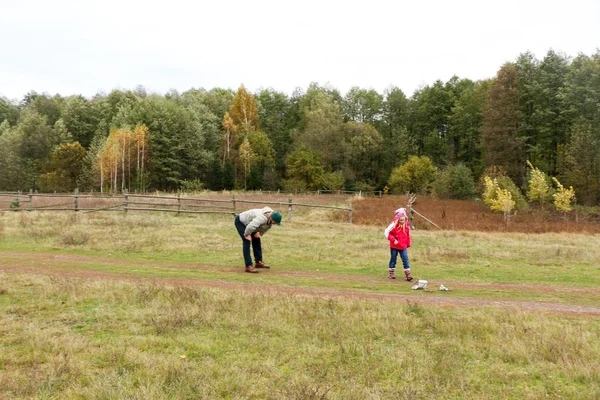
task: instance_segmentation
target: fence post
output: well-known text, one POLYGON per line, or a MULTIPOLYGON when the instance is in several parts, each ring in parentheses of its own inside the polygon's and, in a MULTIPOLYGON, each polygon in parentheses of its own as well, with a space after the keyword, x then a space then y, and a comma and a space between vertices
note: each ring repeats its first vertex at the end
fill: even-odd
POLYGON ((236 205, 235 194, 232 194, 232 198, 233 210, 234 214, 237 214, 236 209, 236 205))
POLYGON ((352 224, 352 204, 349 209, 348 220, 349 218, 349 223, 352 224))
POLYGON ((126 192, 124 195, 124 212, 127 213, 128 211, 128 195, 126 192))
POLYGON ((29 204, 28 211, 31 211, 32 207, 32 201, 33 193, 33 189, 30 189, 29 196, 28 194, 29 200, 29 204))
POLYGON ((290 222, 292 218, 292 199, 290 196, 288 199, 288 222, 290 222))
POLYGON ((177 197, 178 203, 178 208, 177 215, 180 215, 181 205, 181 192, 178 192, 178 199, 177 197))
POLYGON ((78 188, 75 188, 74 193, 74 209, 75 211, 79 211, 78 198, 78 188))

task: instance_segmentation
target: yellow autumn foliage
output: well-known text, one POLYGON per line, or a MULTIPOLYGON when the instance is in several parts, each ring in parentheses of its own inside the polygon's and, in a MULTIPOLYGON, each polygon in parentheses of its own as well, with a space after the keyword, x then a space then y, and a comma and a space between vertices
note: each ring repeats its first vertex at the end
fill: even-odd
POLYGON ((567 212, 572 210, 571 204, 574 199, 575 195, 572 185, 569 189, 565 189, 563 185, 555 178, 553 176, 552 180, 556 183, 557 187, 557 192, 553 195, 554 199, 554 205, 556 209, 560 211, 567 212))

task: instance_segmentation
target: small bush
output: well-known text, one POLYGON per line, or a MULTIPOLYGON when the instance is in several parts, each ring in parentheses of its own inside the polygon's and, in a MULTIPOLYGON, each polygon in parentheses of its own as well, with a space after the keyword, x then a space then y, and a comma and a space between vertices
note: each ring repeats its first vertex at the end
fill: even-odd
MULTIPOLYGON (((489 197, 490 193, 486 194, 486 190, 489 189, 486 185, 486 177, 494 180, 498 189, 505 190, 509 192, 513 201, 515 202, 514 208, 517 210, 524 210, 528 209, 528 204, 520 189, 516 185, 505 173, 501 168, 493 167, 489 167, 480 178, 479 188, 485 203, 487 195, 489 197)), ((496 189, 494 188, 491 194, 494 198, 496 189)))
POLYGON ((196 179, 192 180, 186 180, 182 181, 181 186, 181 190, 185 192, 198 192, 203 190, 205 186, 199 179, 196 179))
POLYGON ((475 193, 475 185, 472 174, 469 168, 462 164, 457 164, 459 165, 446 167, 439 175, 434 184, 434 191, 439 198, 458 199, 469 199, 473 197, 475 193))
POLYGON ((344 181, 345 181, 343 173, 340 170, 335 172, 325 173, 322 179, 324 189, 333 190, 338 190, 343 189, 344 185, 344 181))
POLYGON ((353 184, 351 190, 359 192, 359 191, 366 192, 373 192, 375 189, 375 187, 365 182, 357 182, 353 184))
POLYGON ((285 191, 292 193, 296 192, 305 192, 307 191, 307 187, 306 183, 300 180, 294 179, 287 179, 289 180, 284 180, 283 183, 285 191))
POLYGON ((486 188, 483 194, 484 203, 489 206, 492 211, 497 211, 503 213, 506 221, 515 207, 515 202, 512 197, 512 194, 507 190, 499 187, 497 180, 486 176, 485 178, 486 188))
POLYGON ((389 185, 394 193, 403 193, 407 192, 416 193, 428 193, 436 177, 437 169, 428 157, 411 156, 407 162, 400 166, 393 169, 389 179, 389 185))
POLYGON ((9 208, 12 210, 16 211, 20 209, 20 202, 19 198, 14 198, 12 202, 10 204, 9 208))
POLYGON ((545 203, 549 202, 553 196, 550 179, 545 173, 534 167, 528 160, 527 164, 530 168, 530 174, 531 176, 528 182, 527 195, 528 199, 533 202, 539 202, 540 206, 543 207, 545 203))
POLYGON ((501 176, 497 178, 498 185, 500 189, 508 191, 511 195, 512 200, 515 202, 515 209, 520 210, 524 210, 528 208, 527 202, 521 191, 511 179, 507 176, 501 176))
POLYGON ((575 193, 572 185, 569 189, 565 189, 563 185, 554 177, 553 180, 557 186, 557 190, 555 194, 553 194, 554 200, 554 204, 557 210, 561 211, 565 213, 572 210, 572 202, 575 197, 575 193))

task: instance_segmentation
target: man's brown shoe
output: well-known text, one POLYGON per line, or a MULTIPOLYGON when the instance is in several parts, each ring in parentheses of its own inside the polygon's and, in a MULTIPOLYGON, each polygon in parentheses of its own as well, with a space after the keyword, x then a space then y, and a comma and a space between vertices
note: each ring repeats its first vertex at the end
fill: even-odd
POLYGON ((259 273, 259 271, 252 266, 246 266, 245 268, 245 272, 250 273, 259 273))
POLYGON ((255 268, 271 269, 269 268, 271 267, 267 265, 262 261, 257 261, 255 264, 255 268))

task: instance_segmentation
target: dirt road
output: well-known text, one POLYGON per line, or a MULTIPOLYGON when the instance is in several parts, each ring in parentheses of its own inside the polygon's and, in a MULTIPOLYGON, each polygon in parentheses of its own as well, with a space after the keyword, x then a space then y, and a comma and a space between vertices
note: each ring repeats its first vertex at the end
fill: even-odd
MULTIPOLYGON (((555 292, 563 290, 571 292, 575 291, 600 297, 600 289, 586 288, 561 288, 539 285, 467 283, 444 281, 444 285, 453 289, 441 296, 435 293, 439 284, 430 280, 429 289, 422 293, 383 294, 356 290, 329 290, 301 287, 292 287, 267 284, 256 284, 253 280, 253 274, 245 274, 241 268, 225 268, 221 266, 185 265, 151 262, 136 262, 117 260, 106 257, 99 257, 58 254, 47 252, 0 252, 0 272, 11 274, 28 274, 68 278, 152 283, 170 286, 207 287, 229 290, 258 291, 272 293, 283 293, 310 296, 350 298, 449 307, 495 307, 510 308, 516 311, 529 311, 572 314, 596 316, 600 315, 600 307, 569 305, 547 302, 494 300, 460 296, 459 291, 471 288, 496 290, 524 290, 543 293, 555 292), (197 278, 158 278, 142 276, 135 273, 127 273, 124 268, 116 272, 94 269, 93 265, 100 265, 128 266, 132 271, 138 268, 144 268, 176 270, 180 269, 222 273, 241 274, 248 279, 244 282, 226 282, 220 280, 197 278)), ((274 269, 263 272, 275 276, 314 278, 323 281, 331 280, 333 288, 336 281, 350 279, 358 285, 375 280, 388 280, 384 277, 340 275, 307 271, 278 271, 274 269)), ((389 283, 409 285, 409 283, 398 280, 389 283)))

